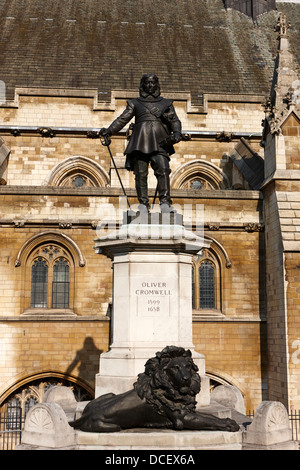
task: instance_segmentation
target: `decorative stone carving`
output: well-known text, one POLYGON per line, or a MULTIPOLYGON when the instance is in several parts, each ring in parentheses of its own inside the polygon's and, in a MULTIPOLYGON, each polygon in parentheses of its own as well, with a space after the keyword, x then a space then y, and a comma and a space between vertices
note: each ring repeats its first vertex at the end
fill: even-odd
POLYGON ((231 142, 233 137, 233 134, 228 132, 223 131, 223 132, 217 134, 216 136, 216 140, 220 142, 231 142))
POLYGON ((94 139, 99 138, 99 131, 94 131, 91 130, 87 131, 87 138, 89 138, 94 139))
POLYGON ((74 432, 68 423, 66 415, 61 406, 56 403, 43 403, 33 406, 29 411, 25 423, 24 430, 22 434, 22 445, 38 446, 40 448, 66 448, 74 445, 75 443, 74 432))
POLYGON ((56 133, 52 128, 39 128, 38 131, 42 137, 55 137, 56 133))
POLYGON ((63 223, 59 223, 59 228, 64 229, 71 229, 72 227, 72 223, 68 223, 67 222, 63 223))
POLYGON ((287 413, 284 407, 279 403, 274 403, 274 404, 269 411, 266 422, 267 428, 270 431, 276 430, 285 429, 289 427, 289 421, 287 413))
POLYGON ((73 257, 77 262, 80 267, 85 267, 85 260, 78 245, 68 235, 54 231, 49 230, 38 234, 34 235, 26 241, 19 251, 19 252, 15 261, 15 267, 18 267, 22 265, 22 263, 35 248, 37 246, 49 242, 50 239, 52 243, 58 242, 57 243, 65 246, 69 250, 73 257))
POLYGON ((34 409, 28 418, 26 429, 27 431, 38 432, 49 432, 53 431, 54 427, 53 419, 52 418, 49 413, 49 410, 41 408, 42 407, 36 407, 38 408, 34 409))
POLYGON ((277 32, 279 32, 279 37, 285 37, 287 34, 287 29, 290 28, 291 24, 286 22, 286 15, 285 15, 282 13, 281 12, 277 23, 274 29, 277 32))
POLYGON ((260 232, 264 230, 264 225, 259 223, 247 223, 249 224, 245 224, 244 227, 245 231, 250 232, 260 232))
POLYGON ((110 187, 110 177, 104 168, 95 161, 89 158, 82 156, 72 156, 64 160, 56 165, 46 179, 44 184, 52 186, 67 186, 76 187, 74 184, 73 177, 77 177, 86 178, 86 182, 88 186, 101 187, 110 187))
POLYGON ((279 402, 263 401, 256 410, 252 424, 249 426, 245 435, 245 448, 258 449, 275 449, 273 448, 296 450, 298 446, 297 442, 292 440, 292 432, 289 424, 289 420, 287 411, 283 404, 279 402))
POLYGON ((274 78, 274 83, 272 87, 271 93, 265 104, 265 109, 264 132, 262 142, 263 146, 265 142, 265 134, 267 130, 274 135, 281 135, 282 131, 281 127, 287 119, 292 111, 298 116, 300 111, 298 98, 300 82, 296 70, 296 65, 293 58, 293 55, 290 50, 287 31, 290 25, 287 23, 285 15, 281 12, 275 30, 279 32, 278 38, 279 42, 279 46, 276 63, 274 78))
POLYGON ((208 230, 213 231, 218 231, 220 227, 220 224, 218 223, 209 223, 208 226, 208 230))
POLYGON ((182 165, 176 170, 172 174, 170 182, 171 182, 171 187, 175 189, 191 189, 191 184, 195 183, 193 189, 198 189, 194 187, 199 182, 200 190, 219 189, 227 189, 230 187, 230 183, 225 173, 215 165, 204 160, 196 159, 197 160, 192 160, 182 165))
POLYGON ((23 228, 25 226, 25 222, 23 221, 16 221, 14 224, 15 228, 23 228))

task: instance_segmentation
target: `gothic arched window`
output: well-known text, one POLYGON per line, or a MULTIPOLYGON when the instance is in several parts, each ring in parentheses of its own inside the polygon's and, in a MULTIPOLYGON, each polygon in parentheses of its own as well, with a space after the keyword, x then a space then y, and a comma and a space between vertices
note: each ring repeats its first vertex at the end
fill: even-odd
POLYGON ((43 244, 33 251, 29 258, 27 263, 31 268, 30 303, 30 308, 31 312, 34 310, 48 309, 58 310, 71 309, 73 301, 74 279, 74 265, 73 260, 69 252, 63 247, 56 244, 43 244))
POLYGON ((25 417, 32 406, 38 403, 42 403, 46 392, 48 390, 52 387, 61 385, 70 388, 73 392, 77 402, 91 400, 92 398, 91 392, 77 383, 71 382, 66 378, 65 379, 54 377, 49 377, 47 374, 47 377, 31 381, 14 391, 0 406, 0 416, 6 416, 6 420, 2 424, 6 423, 6 429, 15 430, 22 429, 25 417))
POLYGON ((221 295, 220 288, 221 290, 220 277, 220 267, 217 259, 207 250, 203 250, 201 255, 194 256, 192 271, 192 308, 199 311, 216 310, 221 311, 221 295))
POLYGON ((215 267, 213 263, 207 260, 205 260, 200 264, 199 269, 199 309, 212 309, 216 308, 215 289, 215 267))
POLYGON ((52 315, 63 314, 72 316, 77 314, 74 310, 76 305, 76 283, 78 268, 85 267, 85 261, 79 246, 68 235, 54 231, 46 231, 39 234, 34 235, 26 241, 20 249, 17 257, 15 261, 15 267, 21 269, 20 278, 21 282, 20 309, 20 315, 52 315))
POLYGON ((110 176, 102 166, 92 159, 81 156, 75 156, 67 158, 58 164, 53 168, 46 181, 50 186, 60 186, 77 188, 96 187, 106 187, 110 185, 110 176))
POLYGON ((171 182, 171 187, 175 189, 184 189, 188 190, 190 189, 198 191, 205 190, 213 190, 226 189, 230 187, 230 183, 226 175, 219 167, 208 161, 197 159, 188 162, 182 165, 172 173, 171 182))

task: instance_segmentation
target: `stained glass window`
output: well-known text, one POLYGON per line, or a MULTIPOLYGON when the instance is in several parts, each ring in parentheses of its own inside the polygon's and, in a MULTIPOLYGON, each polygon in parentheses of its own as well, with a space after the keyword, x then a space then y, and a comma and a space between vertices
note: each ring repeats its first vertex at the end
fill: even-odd
POLYGON ((87 184, 87 179, 80 175, 77 175, 72 181, 72 185, 76 187, 82 187, 87 184))
POLYGON ((191 188, 193 189, 197 189, 195 190, 201 189, 204 185, 204 184, 201 180, 197 179, 191 182, 191 188))

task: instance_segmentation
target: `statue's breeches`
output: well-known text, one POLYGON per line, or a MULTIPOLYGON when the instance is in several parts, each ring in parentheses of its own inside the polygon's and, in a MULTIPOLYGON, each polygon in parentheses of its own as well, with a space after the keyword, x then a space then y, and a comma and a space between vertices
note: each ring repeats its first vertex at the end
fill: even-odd
POLYGON ((148 186, 147 182, 149 163, 150 163, 156 177, 157 181, 158 196, 161 204, 171 204, 170 195, 170 185, 169 176, 170 172, 169 159, 166 154, 157 152, 150 155, 145 155, 140 153, 136 153, 135 158, 134 171, 136 184, 136 188, 139 201, 142 204, 149 205, 148 190, 148 186))

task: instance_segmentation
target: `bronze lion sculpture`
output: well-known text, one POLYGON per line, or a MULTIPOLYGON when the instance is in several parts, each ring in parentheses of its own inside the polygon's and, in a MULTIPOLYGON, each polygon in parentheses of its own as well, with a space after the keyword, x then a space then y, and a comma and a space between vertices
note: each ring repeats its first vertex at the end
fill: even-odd
POLYGON ((168 346, 145 363, 145 372, 138 375, 137 381, 134 385, 132 390, 116 395, 111 393, 100 396, 88 403, 79 419, 69 423, 73 427, 86 432, 116 432, 123 429, 138 428, 161 428, 179 430, 219 430, 235 432, 239 430, 239 425, 231 419, 227 418, 222 419, 209 414, 196 411, 196 396, 200 390, 200 377, 197 372, 198 368, 192 360, 191 352, 180 347, 168 346))

